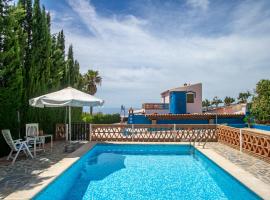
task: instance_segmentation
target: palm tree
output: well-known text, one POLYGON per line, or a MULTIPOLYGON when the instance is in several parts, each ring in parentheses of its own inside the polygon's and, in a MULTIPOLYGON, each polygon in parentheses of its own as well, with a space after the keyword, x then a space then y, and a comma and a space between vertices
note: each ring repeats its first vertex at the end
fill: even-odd
POLYGON ((207 99, 206 99, 202 101, 202 105, 206 110, 207 112, 208 110, 208 109, 211 104, 209 100, 207 99))
MULTIPOLYGON (((92 95, 94 95, 97 91, 97 85, 101 85, 102 80, 101 76, 100 76, 98 71, 91 70, 87 70, 89 71, 84 75, 83 80, 84 78, 84 83, 83 90, 88 93, 92 95)), ((90 109, 90 114, 92 115, 93 110, 91 106, 90 109)))
POLYGON ((248 100, 251 95, 251 94, 248 90, 247 92, 243 92, 239 93, 239 95, 237 99, 238 99, 238 103, 247 103, 248 100))
POLYGON ((236 101, 235 100, 235 99, 231 97, 226 96, 224 99, 224 104, 225 106, 229 106, 236 101))
POLYGON ((220 103, 223 103, 223 101, 216 96, 215 96, 212 101, 211 104, 216 106, 216 109, 220 103))

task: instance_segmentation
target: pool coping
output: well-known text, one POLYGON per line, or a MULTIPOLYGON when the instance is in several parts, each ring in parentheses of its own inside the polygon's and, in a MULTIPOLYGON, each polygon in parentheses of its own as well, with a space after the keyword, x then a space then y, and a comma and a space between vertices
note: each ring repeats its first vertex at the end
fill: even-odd
MULTIPOLYGON (((69 154, 57 163, 53 165, 40 174, 40 177, 45 179, 35 186, 31 186, 31 182, 19 188, 19 190, 12 193, 3 199, 13 200, 26 199, 30 199, 34 197, 66 170, 79 159, 83 155, 97 144, 147 144, 152 145, 156 144, 171 145, 186 145, 191 143, 185 142, 180 143, 178 142, 88 142, 82 146, 73 153, 69 154)), ((194 147, 209 159, 211 160, 224 170, 235 178, 240 182, 262 198, 266 200, 270 200, 270 185, 263 182, 248 172, 234 164, 232 162, 208 148, 203 148, 200 146, 196 146, 194 147)))

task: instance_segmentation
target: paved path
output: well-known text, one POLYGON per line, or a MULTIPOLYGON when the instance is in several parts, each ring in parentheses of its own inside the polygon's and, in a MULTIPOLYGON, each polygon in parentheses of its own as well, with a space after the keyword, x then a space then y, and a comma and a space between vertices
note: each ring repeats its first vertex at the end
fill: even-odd
POLYGON ((224 157, 233 163, 247 171, 252 174, 259 179, 266 183, 270 185, 270 163, 268 163, 262 160, 245 153, 239 153, 241 152, 228 146, 220 143, 207 143, 206 148, 210 148, 214 150, 215 152, 224 157))
POLYGON ((51 153, 49 143, 46 147, 46 151, 37 152, 37 157, 33 159, 27 158, 22 152, 13 166, 10 161, 6 161, 4 157, 0 159, 0 199, 3 199, 11 193, 15 191, 20 187, 25 185, 28 183, 37 184, 42 180, 38 175, 51 166, 58 162, 69 154, 64 152, 64 142, 54 142, 53 150, 51 153))

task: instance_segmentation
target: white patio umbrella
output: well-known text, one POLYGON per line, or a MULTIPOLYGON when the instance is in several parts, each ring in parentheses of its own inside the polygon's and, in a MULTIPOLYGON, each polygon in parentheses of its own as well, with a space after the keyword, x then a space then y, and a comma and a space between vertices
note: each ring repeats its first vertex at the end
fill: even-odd
POLYGON ((76 107, 91 106, 91 107, 103 105, 104 101, 100 99, 86 93, 80 91, 71 87, 67 87, 67 88, 51 93, 40 96, 29 100, 29 105, 36 107, 42 108, 47 107, 69 107, 69 137, 71 141, 71 107, 76 107))

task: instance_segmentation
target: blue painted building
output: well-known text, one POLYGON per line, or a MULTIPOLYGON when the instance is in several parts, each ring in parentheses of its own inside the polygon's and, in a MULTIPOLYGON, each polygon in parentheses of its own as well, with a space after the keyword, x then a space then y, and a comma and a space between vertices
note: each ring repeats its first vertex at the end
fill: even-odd
POLYGON ((162 103, 147 103, 143 104, 142 109, 134 111, 132 110, 129 114, 128 120, 128 124, 217 124, 236 124, 240 125, 244 124, 243 119, 245 115, 243 114, 236 114, 210 113, 202 114, 202 86, 201 82, 196 84, 184 84, 183 86, 167 90, 161 93, 162 103))
POLYGON ((139 114, 151 114, 155 113, 160 114, 170 114, 168 113, 177 114, 203 113, 202 112, 202 86, 201 82, 196 84, 184 84, 183 86, 167 90, 161 93, 161 103, 145 103, 142 105, 142 109, 138 110, 135 110, 134 113, 139 114))

